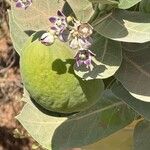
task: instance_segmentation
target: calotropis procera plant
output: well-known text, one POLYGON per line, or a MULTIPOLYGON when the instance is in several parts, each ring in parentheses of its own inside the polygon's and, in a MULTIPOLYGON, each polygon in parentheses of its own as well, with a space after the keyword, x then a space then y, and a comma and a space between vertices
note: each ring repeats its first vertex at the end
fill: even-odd
POLYGON ((144 120, 135 128, 134 139, 134 150, 143 150, 142 144, 140 143, 141 139, 145 149, 150 147, 150 142, 147 142, 148 136, 150 125, 150 30, 150 0, 60 0, 14 0, 9 13, 9 21, 12 41, 16 50, 20 56, 20 66, 22 78, 25 87, 23 100, 26 104, 17 118, 33 138, 45 148, 51 150, 65 150, 76 147, 81 147, 95 142, 108 136, 126 126, 139 117, 144 120))

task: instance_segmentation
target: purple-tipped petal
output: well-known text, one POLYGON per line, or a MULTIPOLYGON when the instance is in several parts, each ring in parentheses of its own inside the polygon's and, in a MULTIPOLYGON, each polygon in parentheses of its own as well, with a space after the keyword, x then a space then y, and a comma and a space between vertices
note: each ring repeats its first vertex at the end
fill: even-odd
POLYGON ((69 40, 70 31, 67 29, 66 30, 62 30, 59 34, 58 36, 61 41, 66 42, 69 40))
POLYGON ((53 27, 52 25, 51 30, 53 30, 57 31, 57 29, 54 25, 53 27))
POLYGON ((80 67, 83 63, 84 65, 84 61, 80 60, 78 60, 76 61, 77 67, 80 67))
POLYGON ((51 23, 55 23, 57 21, 57 17, 50 17, 49 20, 51 23))
POLYGON ((17 1, 16 2, 16 7, 21 8, 27 9, 30 5, 31 7, 32 1, 33 0, 27 0, 25 1, 19 0, 17 1))
POLYGON ((84 64, 88 66, 91 65, 91 59, 90 58, 85 61, 84 60, 84 64))
POLYGON ((25 6, 21 1, 17 1, 16 3, 16 7, 21 8, 25 8, 25 6))
POLYGON ((78 39, 74 38, 70 43, 69 46, 73 49, 77 49, 79 45, 78 43, 78 39))
POLYGON ((87 49, 92 45, 91 41, 87 40, 89 39, 80 38, 78 39, 80 47, 80 48, 87 49))
POLYGON ((59 9, 57 12, 57 15, 61 17, 65 17, 65 16, 59 9))

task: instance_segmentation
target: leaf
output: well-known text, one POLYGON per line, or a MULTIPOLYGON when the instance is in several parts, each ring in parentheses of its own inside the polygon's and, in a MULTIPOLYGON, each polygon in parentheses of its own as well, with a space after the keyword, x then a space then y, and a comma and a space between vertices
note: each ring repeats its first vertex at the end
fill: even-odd
POLYGON ((139 5, 139 10, 146 13, 150 13, 150 1, 148 0, 142 0, 139 5))
POLYGON ((49 117, 48 115, 44 114, 41 112, 35 107, 34 106, 27 103, 24 107, 21 113, 21 114, 18 115, 17 118, 22 124, 33 138, 42 146, 45 148, 50 149, 51 146, 50 141, 52 139, 50 139, 53 135, 55 130, 60 124, 66 120, 67 120, 67 118, 63 118, 51 117, 53 116, 49 117))
POLYGON ((17 23, 14 18, 11 12, 9 11, 8 10, 9 16, 9 21, 10 33, 11 39, 13 43, 13 45, 18 54, 20 53, 22 46, 28 37, 28 35, 23 31, 22 27, 18 24, 17 23))
POLYGON ((56 0, 40 0, 38 1, 33 1, 33 4, 26 10, 20 9, 15 7, 15 3, 13 1, 12 4, 11 11, 9 11, 9 17, 10 21, 9 23, 11 34, 11 38, 15 47, 16 51, 20 54, 22 47, 24 43, 28 37, 30 35, 36 31, 43 30, 48 30, 50 26, 49 17, 51 16, 55 16, 57 12, 58 8, 59 9, 61 10, 64 4, 64 1, 62 0, 59 2, 56 0))
POLYGON ((83 1, 79 0, 66 0, 71 7, 75 14, 78 20, 82 21, 83 22, 88 22, 94 13, 94 9, 91 2, 88 1, 90 0, 81 0, 83 1))
POLYGON ((150 103, 146 102, 140 101, 132 96, 119 82, 115 82, 111 87, 111 90, 115 96, 119 99, 124 101, 126 103, 133 109, 145 118, 145 119, 150 120, 150 103))
POLYGON ((150 71, 149 66, 150 62, 149 47, 147 48, 142 49, 144 50, 132 52, 124 51, 123 60, 122 64, 119 69, 117 73, 116 72, 116 77, 130 93, 131 95, 140 100, 150 102, 150 71))
POLYGON ((137 124, 135 129, 134 132, 134 150, 149 150, 150 148, 150 122, 146 121, 143 121, 137 124))
POLYGON ((142 0, 119 0, 119 3, 118 8, 123 9, 127 9, 135 5, 141 1, 142 0))
POLYGON ((74 66, 75 72, 77 75, 86 80, 95 79, 102 79, 107 78, 115 74, 116 70, 117 71, 121 64, 122 58, 122 52, 121 45, 119 42, 113 41, 102 36, 97 33, 93 35, 93 43, 91 48, 90 48, 96 55, 96 62, 94 62, 92 63, 94 67, 91 71, 85 67, 81 66, 81 67, 74 66))
MULTIPOLYGON (((83 112, 72 115, 67 118, 65 117, 56 117, 47 115, 51 113, 44 113, 41 109, 37 109, 34 105, 35 104, 27 103, 21 112, 17 117, 17 118, 33 138, 41 144, 45 148, 55 150, 59 149, 64 150, 71 147, 81 147, 81 146, 93 143, 111 134, 124 127, 133 121, 136 114, 126 106, 123 102, 116 99, 114 95, 108 89, 104 94, 102 99, 94 106, 87 110, 83 112)), ((29 102, 30 100, 26 100, 29 102)))
POLYGON ((122 42, 122 48, 127 51, 132 52, 142 51, 144 49, 149 49, 150 47, 150 42, 142 43, 128 43, 122 42))
POLYGON ((88 0, 94 3, 97 2, 97 3, 106 4, 111 4, 111 5, 115 4, 119 4, 120 3, 116 0, 88 0))
POLYGON ((117 5, 118 8, 123 9, 127 9, 135 5, 141 1, 142 0, 117 0, 119 1, 115 0, 88 0, 90 1, 95 3, 95 2, 103 4, 117 5))
POLYGON ((124 10, 116 10, 114 11, 103 18, 99 17, 92 23, 92 27, 93 26, 95 31, 96 31, 100 34, 106 37, 114 40, 128 42, 143 43, 149 41, 150 41, 150 14, 145 14, 141 12, 132 12, 124 10))

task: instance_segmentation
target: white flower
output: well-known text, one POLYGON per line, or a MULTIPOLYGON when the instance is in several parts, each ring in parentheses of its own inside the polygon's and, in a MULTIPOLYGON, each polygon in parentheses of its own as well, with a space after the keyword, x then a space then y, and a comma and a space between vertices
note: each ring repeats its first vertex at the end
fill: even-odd
POLYGON ((51 33, 47 32, 42 35, 40 41, 41 39, 41 43, 47 45, 47 46, 53 44, 54 42, 54 37, 51 33))

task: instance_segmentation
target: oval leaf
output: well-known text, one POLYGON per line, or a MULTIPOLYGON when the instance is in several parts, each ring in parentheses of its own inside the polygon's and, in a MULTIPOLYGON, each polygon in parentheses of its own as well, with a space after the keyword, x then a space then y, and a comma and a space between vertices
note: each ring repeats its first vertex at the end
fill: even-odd
POLYGON ((135 128, 134 133, 134 150, 149 150, 150 148, 150 122, 146 121, 141 121, 143 122, 138 123, 135 128))
POLYGON ((144 43, 130 43, 122 42, 122 48, 127 51, 132 52, 134 52, 139 51, 145 49, 149 49, 150 47, 150 42, 144 43))
POLYGON ((127 9, 135 5, 141 1, 142 0, 119 0, 119 3, 118 8, 123 9, 127 9))
POLYGON ((145 118, 145 119, 150 120, 150 103, 146 102, 140 101, 132 96, 119 82, 116 82, 112 85, 111 90, 115 96, 121 100, 122 100, 126 103, 137 112, 145 118))
POLYGON ((117 0, 119 1, 115 0, 90 0, 88 1, 95 2, 103 4, 117 5, 118 8, 123 9, 127 9, 135 5, 141 1, 142 0, 117 0))
POLYGON ((139 43, 143 43, 149 41, 150 41, 150 14, 146 14, 141 12, 132 12, 124 10, 115 10, 111 15, 111 13, 105 17, 103 18, 97 18, 92 24, 95 30, 99 33, 108 38, 119 41, 132 42, 139 43))
POLYGON ((107 78, 115 74, 116 70, 117 71, 121 64, 122 58, 122 50, 121 45, 119 42, 113 41, 102 36, 97 33, 93 35, 93 43, 91 48, 90 48, 96 55, 96 60, 94 59, 92 64, 93 64, 94 69, 90 70, 85 67, 81 66, 81 67, 74 66, 75 73, 82 78, 86 80, 95 79, 102 79, 107 78))
POLYGON ((123 60, 122 64, 119 69, 116 75, 116 77, 125 87, 130 93, 132 95, 138 99, 141 99, 139 100, 150 102, 150 66, 149 68, 150 61, 149 48, 146 48, 140 51, 132 52, 130 52, 124 51, 123 60))
POLYGON ((115 5, 113 4, 118 4, 120 3, 116 0, 88 0, 90 1, 95 3, 95 2, 103 4, 108 4, 115 5))
POLYGON ((17 118, 33 138, 41 144, 44 148, 56 150, 60 149, 65 150, 72 147, 80 147, 84 145, 90 144, 99 140, 111 134, 124 127, 133 121, 136 114, 131 110, 121 101, 115 98, 109 89, 103 94, 103 98, 99 100, 99 101, 96 105, 85 111, 71 116, 67 118, 65 117, 57 117, 51 116, 38 109, 32 104, 30 99, 25 101, 31 102, 26 104, 21 112, 17 117, 17 118))
POLYGON ((40 0, 38 1, 33 1, 33 4, 26 10, 20 9, 15 7, 15 3, 13 1, 12 4, 11 11, 9 11, 9 17, 10 21, 9 23, 11 34, 11 38, 15 47, 16 51, 20 54, 20 52, 24 43, 28 37, 30 35, 36 31, 41 30, 48 30, 50 26, 49 17, 51 16, 55 16, 57 12, 58 8, 59 9, 61 10, 64 5, 64 1, 62 0, 59 2, 56 0, 40 0))
POLYGON ((68 3, 71 7, 75 14, 77 18, 78 19, 83 22, 88 22, 94 13, 94 9, 91 2, 88 1, 90 0, 67 0, 68 3))

